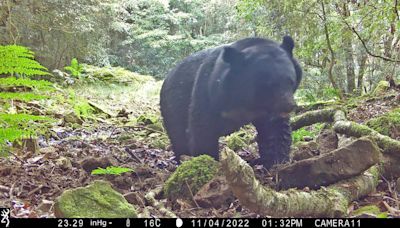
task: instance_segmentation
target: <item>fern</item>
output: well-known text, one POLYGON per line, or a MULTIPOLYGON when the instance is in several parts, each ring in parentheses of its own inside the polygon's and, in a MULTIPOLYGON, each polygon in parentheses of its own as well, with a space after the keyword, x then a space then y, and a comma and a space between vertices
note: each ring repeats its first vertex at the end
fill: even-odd
POLYGON ((83 70, 83 66, 80 64, 79 64, 77 59, 75 58, 74 57, 71 61, 71 65, 69 66, 64 67, 65 70, 70 71, 71 75, 75 77, 80 77, 83 70))
POLYGON ((38 116, 26 114, 2 114, 4 113, 0 114, 0 126, 5 123, 10 126, 15 126, 22 125, 31 121, 34 122, 43 122, 41 123, 51 122, 52 120, 51 118, 44 116, 38 116))
POLYGON ((27 48, 22 46, 14 45, 8 45, 6 46, 0 46, 0 74, 4 74, 13 76, 16 74, 27 76, 40 75, 50 75, 47 68, 41 65, 41 64, 34 60, 34 53, 27 48))
POLYGON ((9 141, 11 142, 21 138, 30 134, 28 133, 30 132, 19 129, 13 128, 3 128, 1 129, 0 130, 0 144, 6 142, 4 141, 9 141))
POLYGON ((0 88, 4 88, 11 87, 20 86, 27 87, 32 89, 43 90, 49 91, 54 90, 53 83, 47 81, 41 80, 33 80, 26 78, 21 78, 9 77, 7 78, 0 78, 0 88))
POLYGON ((0 99, 7 100, 17 100, 27 102, 34 100, 41 100, 49 98, 48 96, 45 96, 32 93, 20 93, 4 92, 0 92, 0 99))
POLYGON ((18 139, 29 136, 35 136, 39 133, 43 133, 48 127, 46 126, 55 121, 54 119, 44 116, 38 116, 26 114, 0 114, 0 149, 2 144, 4 145, 6 141, 12 142, 18 139))

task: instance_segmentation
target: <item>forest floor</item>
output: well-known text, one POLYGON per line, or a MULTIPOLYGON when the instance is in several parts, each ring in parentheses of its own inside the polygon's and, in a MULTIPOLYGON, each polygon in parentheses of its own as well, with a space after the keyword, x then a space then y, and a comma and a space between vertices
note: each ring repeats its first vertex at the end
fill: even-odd
MULTIPOLYGON (((128 201, 135 204, 139 213, 144 213, 145 208, 153 217, 165 217, 158 209, 147 205, 144 196, 149 192, 163 185, 166 180, 177 167, 170 146, 156 146, 149 142, 153 140, 165 140, 166 134, 160 131, 151 129, 137 121, 133 124, 129 122, 132 117, 144 116, 131 105, 138 100, 129 99, 130 93, 129 86, 124 89, 118 88, 119 96, 109 97, 114 91, 110 89, 107 93, 109 100, 103 103, 104 97, 91 93, 89 89, 77 89, 77 94, 86 94, 85 97, 96 103, 101 103, 103 108, 119 114, 100 119, 89 119, 79 126, 58 125, 51 128, 52 135, 49 139, 39 138, 39 148, 37 154, 27 153, 23 154, 17 153, 6 158, 0 158, 0 205, 12 208, 12 217, 54 217, 53 208, 53 201, 65 190, 87 185, 97 178, 110 181, 115 189, 125 195, 128 201), (109 165, 133 168, 133 172, 120 175, 90 175, 91 166, 95 165, 105 162, 109 165)), ((257 217, 258 215, 243 207, 237 199, 226 204, 222 204, 217 208, 201 208, 191 201, 179 200, 172 202, 163 198, 159 198, 172 212, 181 217, 257 217)), ((400 201, 396 190, 396 180, 388 180, 382 177, 380 181, 376 192, 363 199, 352 202, 349 208, 349 212, 366 205, 375 205, 383 212, 390 214, 394 210, 399 210, 400 201)), ((348 119, 362 123, 374 117, 380 116, 399 106, 398 96, 393 95, 380 99, 372 99, 357 100, 348 113, 348 119)), ((257 176, 267 179, 271 178, 265 171, 257 176)), ((400 133, 395 131, 392 137, 399 139, 400 133)), ((153 103, 158 103, 156 98, 153 103)))

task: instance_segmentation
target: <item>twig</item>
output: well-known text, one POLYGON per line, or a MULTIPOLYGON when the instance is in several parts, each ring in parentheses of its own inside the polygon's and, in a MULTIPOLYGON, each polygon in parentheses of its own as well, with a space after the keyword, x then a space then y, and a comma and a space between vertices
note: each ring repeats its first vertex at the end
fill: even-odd
POLYGON ((43 185, 39 185, 39 186, 29 192, 27 195, 30 196, 34 194, 38 191, 42 189, 44 186, 43 185))
POLYGON ((10 201, 12 201, 12 197, 14 189, 14 187, 16 183, 17 182, 14 182, 11 187, 9 191, 9 197, 10 201))
POLYGON ((201 208, 200 207, 197 202, 194 198, 193 192, 192 191, 188 183, 187 184, 187 180, 185 180, 185 183, 188 189, 194 203, 196 204, 197 208, 201 208))
POLYGON ((0 185, 0 191, 3 192, 9 192, 10 190, 10 188, 6 186, 2 185, 0 185))
POLYGON ((7 153, 11 154, 12 155, 23 164, 25 164, 27 163, 20 158, 14 153, 8 150, 7 153))

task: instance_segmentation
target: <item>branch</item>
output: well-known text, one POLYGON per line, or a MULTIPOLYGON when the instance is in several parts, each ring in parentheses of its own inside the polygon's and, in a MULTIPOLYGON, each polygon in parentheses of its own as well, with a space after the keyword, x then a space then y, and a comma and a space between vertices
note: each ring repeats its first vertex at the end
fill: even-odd
POLYGON ((350 30, 353 31, 354 35, 355 33, 358 39, 359 39, 368 55, 369 55, 373 57, 382 59, 386 61, 400 63, 400 60, 396 59, 393 59, 388 57, 375 54, 370 51, 367 46, 365 41, 362 39, 361 35, 357 32, 355 28, 349 25, 347 21, 343 19, 343 21, 350 30))
MULTIPOLYGON (((253 169, 242 159, 234 152, 227 147, 222 150, 220 159, 221 163, 221 169, 233 193, 239 200, 242 205, 263 216, 289 217, 296 216, 331 217, 341 217, 347 215, 347 209, 350 202, 365 196, 375 191, 377 186, 380 175, 391 175, 396 177, 400 176, 400 169, 398 165, 400 161, 400 142, 389 137, 382 135, 368 127, 347 120, 344 111, 327 110, 311 111, 300 116, 291 123, 295 126, 310 124, 320 121, 334 121, 334 130, 338 133, 356 137, 367 136, 375 141, 379 147, 383 150, 382 162, 369 168, 363 173, 359 175, 318 190, 306 191, 295 189, 290 189, 286 191, 278 191, 262 185, 256 178, 253 169)), ((349 162, 349 159, 339 159, 338 164, 341 162, 349 162)), ((353 152, 348 145, 349 152, 353 152)), ((376 160, 375 161, 369 164, 374 164, 376 160)))
POLYGON ((268 187, 263 186, 256 178, 252 168, 234 152, 225 147, 221 154, 221 163, 222 169, 231 188, 235 196, 239 199, 241 204, 253 211, 264 216, 287 217, 296 216, 331 217, 341 217, 346 215, 349 202, 366 195, 374 191, 378 183, 379 172, 377 167, 373 166, 361 175, 347 180, 339 182, 326 188, 322 188, 317 191, 306 191, 290 189, 290 190, 278 192, 268 187))

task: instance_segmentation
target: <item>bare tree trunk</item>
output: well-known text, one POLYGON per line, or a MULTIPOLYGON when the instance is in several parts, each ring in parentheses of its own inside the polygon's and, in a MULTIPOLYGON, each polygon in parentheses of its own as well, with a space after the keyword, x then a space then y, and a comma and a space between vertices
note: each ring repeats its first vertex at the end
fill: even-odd
POLYGON ((334 89, 338 91, 340 99, 342 99, 344 98, 343 94, 341 90, 334 79, 333 74, 333 69, 336 61, 335 54, 331 45, 328 28, 326 15, 325 6, 324 0, 321 0, 320 3, 321 3, 322 11, 323 15, 322 15, 324 27, 324 30, 328 48, 329 49, 331 58, 330 61, 328 72, 328 77, 334 89))
POLYGON ((363 53, 360 61, 358 74, 357 81, 357 89, 360 96, 362 94, 363 84, 364 76, 366 68, 367 58, 368 60, 368 55, 363 53))
MULTIPOLYGON (((355 84, 355 76, 354 59, 353 54, 352 39, 352 35, 351 33, 349 34, 347 29, 344 26, 343 31, 342 41, 345 54, 346 67, 347 85, 347 93, 352 94, 355 90, 356 89, 355 84)), ((348 7, 347 2, 343 2, 343 7, 340 13, 341 13, 344 19, 348 18, 350 15, 350 11, 348 7)))

